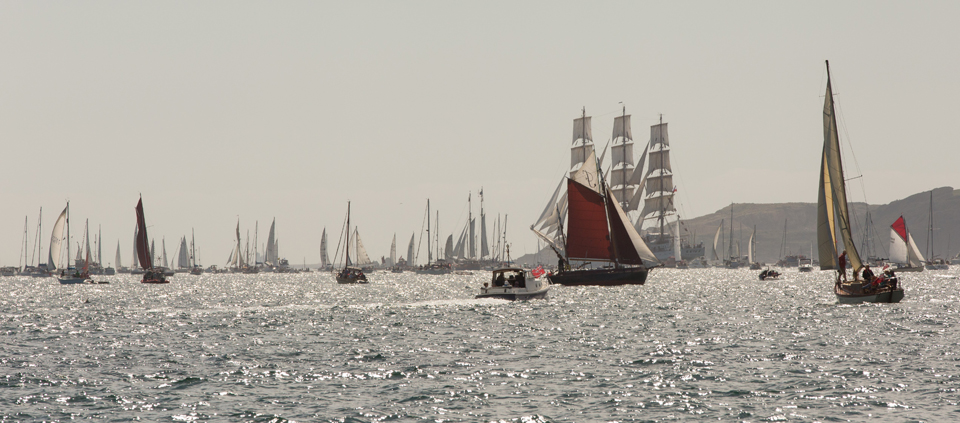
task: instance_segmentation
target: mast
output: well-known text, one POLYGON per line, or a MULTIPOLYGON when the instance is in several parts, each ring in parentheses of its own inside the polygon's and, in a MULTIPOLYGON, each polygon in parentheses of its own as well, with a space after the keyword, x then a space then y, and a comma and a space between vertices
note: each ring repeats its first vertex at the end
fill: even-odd
POLYGON ((21 253, 18 260, 22 259, 22 263, 18 263, 18 267, 22 272, 27 265, 26 255, 29 254, 28 249, 28 218, 29 217, 25 216, 25 220, 23 236, 23 241, 21 249, 21 253))
MULTIPOLYGON (((42 240, 41 234, 42 224, 42 208, 41 206, 38 221, 38 226, 36 239, 37 251, 37 255, 38 259, 37 261, 37 265, 39 268, 39 260, 42 260, 42 246, 41 248, 42 240)), ((31 257, 31 264, 33 263, 33 259, 31 257)))
POLYGON ((102 269, 102 245, 101 241, 102 229, 101 225, 98 224, 98 233, 97 240, 96 242, 98 247, 97 258, 97 263, 102 269))
POLYGON ((191 230, 190 259, 190 266, 191 268, 196 266, 197 260, 196 262, 195 249, 195 235, 193 227, 191 230))
POLYGON ((930 191, 929 212, 928 237, 927 242, 927 249, 926 249, 928 261, 932 262, 935 260, 933 244, 934 225, 933 218, 933 190, 930 191))
POLYGON ((434 223, 435 227, 434 236, 434 243, 436 250, 436 256, 439 261, 441 256, 440 252, 439 231, 439 211, 436 211, 436 218, 434 223))
MULTIPOLYGON (((658 219, 660 230, 660 236, 658 242, 663 242, 665 213, 665 206, 661 200, 658 219)), ((659 162, 659 167, 662 176, 663 168, 664 154, 658 154, 659 162)), ((664 184, 663 178, 658 178, 659 188, 659 192, 664 192, 664 184)), ((661 134, 662 137, 662 114, 660 114, 659 122, 661 134)), ((660 143, 660 151, 663 152, 664 144, 660 143)))
POLYGON ((733 203, 731 203, 730 212, 731 216, 730 227, 730 232, 728 251, 728 255, 731 262, 732 262, 734 257, 733 252, 734 252, 733 248, 734 244, 733 229, 733 203))
POLYGON ((430 211, 430 201, 431 200, 427 199, 427 230, 426 228, 427 235, 427 239, 428 247, 427 245, 428 257, 428 265, 432 264, 433 260, 433 251, 431 245, 431 233, 430 235, 431 230, 430 211))
POLYGON ((66 217, 67 237, 67 265, 66 267, 69 271, 69 263, 71 259, 70 248, 70 222, 69 201, 67 201, 67 207, 66 205, 67 213, 66 217))
POLYGON ((345 268, 350 264, 349 256, 349 248, 350 242, 349 244, 350 226, 350 201, 348 201, 347 227, 346 236, 345 260, 345 268))

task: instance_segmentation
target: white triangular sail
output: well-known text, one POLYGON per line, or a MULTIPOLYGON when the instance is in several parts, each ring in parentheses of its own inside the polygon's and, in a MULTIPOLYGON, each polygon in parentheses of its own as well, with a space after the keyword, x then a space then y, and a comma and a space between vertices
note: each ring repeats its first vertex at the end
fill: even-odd
POLYGON ((321 267, 326 267, 331 264, 329 258, 326 230, 324 227, 322 234, 320 247, 321 249, 320 257, 321 261, 321 267))
POLYGON ((681 235, 680 227, 681 225, 679 219, 672 225, 674 230, 673 236, 674 256, 677 261, 682 260, 682 256, 681 235))
POLYGON ((911 235, 902 216, 891 225, 889 253, 890 259, 893 263, 903 264, 909 267, 922 268, 925 259, 920 252, 911 235))
POLYGON ((390 266, 392 266, 396 264, 397 257, 396 250, 396 234, 394 234, 391 245, 390 250, 390 252, 389 263, 386 263, 390 266))
POLYGON ((445 260, 450 261, 454 260, 454 252, 453 239, 452 234, 448 236, 445 245, 444 252, 444 256, 445 260))
POLYGON ((189 251, 187 247, 187 242, 185 237, 186 236, 182 237, 179 249, 177 256, 177 264, 178 268, 182 269, 186 269, 191 267, 190 260, 190 256, 189 251))
POLYGON ((754 263, 754 249, 755 231, 751 235, 748 242, 747 255, 748 253, 748 263, 754 263))
POLYGON ((718 245, 720 237, 724 222, 722 219, 721 222, 716 232, 713 242, 713 254, 714 260, 720 261, 720 258, 718 252, 718 245))
POLYGON ((415 257, 415 232, 411 237, 408 247, 407 254, 407 266, 411 266, 415 265, 416 258, 415 257))
POLYGON ((60 264, 60 259, 62 244, 64 240, 64 234, 67 211, 66 207, 56 220, 54 225, 49 246, 47 270, 52 271, 58 269, 60 264))
POLYGON ((117 269, 121 268, 122 266, 121 260, 120 245, 119 240, 118 243, 116 252, 115 261, 114 265, 115 265, 117 269))
POLYGON ((278 262, 278 245, 276 241, 275 232, 275 218, 272 222, 269 230, 267 242, 263 260, 265 265, 272 266, 276 266, 278 262))
POLYGON ((357 263, 358 265, 369 264, 371 261, 365 249, 361 240, 357 229, 355 229, 354 233, 356 241, 357 263))

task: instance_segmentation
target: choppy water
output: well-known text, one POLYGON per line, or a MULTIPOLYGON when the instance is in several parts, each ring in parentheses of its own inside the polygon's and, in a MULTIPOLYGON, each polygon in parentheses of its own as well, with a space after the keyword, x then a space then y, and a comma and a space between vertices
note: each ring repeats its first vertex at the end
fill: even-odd
POLYGON ((555 287, 546 301, 516 302, 472 299, 487 273, 441 277, 374 273, 366 286, 337 285, 329 274, 176 276, 170 286, 147 286, 130 276, 115 276, 109 286, 60 286, 54 279, 0 278, 0 421, 60 421, 89 418, 108 421, 413 421, 653 421, 709 419, 728 421, 955 421, 960 419, 960 284, 956 270, 903 275, 906 297, 901 304, 839 306, 831 292, 831 277, 826 273, 801 274, 789 269, 780 281, 759 282, 755 271, 715 269, 679 271, 658 268, 643 287, 555 287))

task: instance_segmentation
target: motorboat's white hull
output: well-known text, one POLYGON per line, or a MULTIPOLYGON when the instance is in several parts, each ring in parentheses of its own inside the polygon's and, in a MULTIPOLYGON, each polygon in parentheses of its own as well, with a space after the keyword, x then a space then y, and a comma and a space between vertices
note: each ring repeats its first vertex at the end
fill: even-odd
POLYGON ((474 298, 496 298, 510 300, 525 300, 546 298, 551 285, 545 285, 536 290, 528 290, 527 288, 497 287, 481 288, 480 293, 474 298))

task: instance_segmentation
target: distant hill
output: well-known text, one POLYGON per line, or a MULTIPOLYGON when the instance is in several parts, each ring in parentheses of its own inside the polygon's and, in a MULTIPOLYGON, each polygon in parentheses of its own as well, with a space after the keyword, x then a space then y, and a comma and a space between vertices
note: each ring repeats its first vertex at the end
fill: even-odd
MULTIPOLYGON (((816 249, 816 203, 789 203, 767 204, 741 203, 725 207, 713 213, 684 221, 684 235, 704 243, 708 257, 712 257, 713 237, 723 219, 725 243, 717 247, 722 253, 728 249, 731 212, 733 208, 733 221, 734 243, 740 242, 744 249, 755 225, 757 232, 757 261, 775 263, 781 256, 781 246, 784 242, 784 224, 786 220, 786 235, 785 250, 787 255, 798 254, 810 255, 811 247, 816 249)), ((852 223, 858 249, 864 257, 868 254, 886 257, 889 241, 890 225, 902 214, 916 243, 923 254, 927 255, 930 191, 926 191, 883 205, 868 205, 864 203, 851 203, 852 223), (869 233, 869 245, 864 252, 864 231, 867 209, 873 223, 869 233)), ((951 258, 960 250, 960 191, 949 187, 933 189, 934 215, 934 251, 938 257, 951 258)), ((540 251, 540 262, 555 263, 557 257, 550 251, 540 251)), ((537 263, 537 257, 532 253, 516 259, 518 263, 537 263)))

